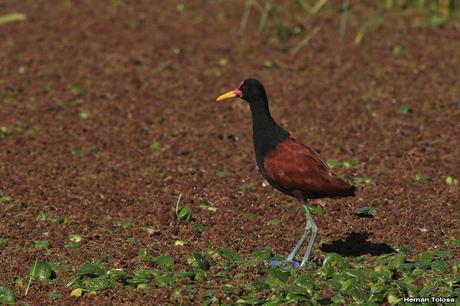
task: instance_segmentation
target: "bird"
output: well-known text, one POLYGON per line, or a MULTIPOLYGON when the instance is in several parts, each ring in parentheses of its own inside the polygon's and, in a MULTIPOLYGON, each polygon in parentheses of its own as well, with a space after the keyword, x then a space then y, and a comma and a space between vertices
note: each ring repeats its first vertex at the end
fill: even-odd
POLYGON ((307 221, 302 235, 300 239, 286 258, 278 263, 291 264, 300 268, 304 268, 311 254, 313 245, 317 235, 318 229, 307 206, 307 201, 311 199, 344 197, 355 196, 356 188, 355 186, 339 178, 320 157, 315 151, 295 139, 273 119, 270 112, 268 99, 264 86, 257 80, 252 77, 241 82, 237 88, 219 96, 215 101, 222 101, 232 98, 240 98, 249 104, 252 119, 254 151, 258 170, 263 177, 271 186, 285 194, 294 197, 304 208, 307 221), (309 234, 310 238, 302 260, 299 265, 294 259, 309 234))

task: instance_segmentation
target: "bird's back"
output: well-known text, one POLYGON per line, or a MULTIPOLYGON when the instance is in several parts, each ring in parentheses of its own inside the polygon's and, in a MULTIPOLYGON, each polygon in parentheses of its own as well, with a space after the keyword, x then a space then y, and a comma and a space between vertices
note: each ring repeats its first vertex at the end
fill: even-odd
POLYGON ((354 196, 356 188, 350 184, 337 177, 321 159, 318 154, 306 146, 290 137, 281 142, 271 151, 266 154, 264 158, 262 173, 271 184, 276 188, 286 193, 293 195, 300 192, 307 198, 339 197, 350 196, 354 196))

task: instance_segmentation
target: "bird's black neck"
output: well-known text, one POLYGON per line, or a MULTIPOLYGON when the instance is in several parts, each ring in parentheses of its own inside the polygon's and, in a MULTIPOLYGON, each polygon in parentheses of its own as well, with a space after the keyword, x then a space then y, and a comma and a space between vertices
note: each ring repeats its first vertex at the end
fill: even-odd
POLYGON ((251 101, 250 104, 253 126, 253 134, 254 146, 257 163, 260 169, 262 169, 264 157, 280 143, 289 137, 289 133, 278 125, 272 117, 269 110, 267 97, 263 97, 258 101, 251 101))

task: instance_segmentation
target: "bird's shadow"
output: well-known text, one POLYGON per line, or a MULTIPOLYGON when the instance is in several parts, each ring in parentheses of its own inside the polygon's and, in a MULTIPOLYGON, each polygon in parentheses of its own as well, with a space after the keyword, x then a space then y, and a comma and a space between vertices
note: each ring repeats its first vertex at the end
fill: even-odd
POLYGON ((352 232, 347 238, 343 240, 337 240, 332 242, 328 244, 323 244, 320 249, 324 252, 330 253, 332 252, 337 253, 343 256, 350 256, 354 257, 366 254, 368 254, 376 256, 395 252, 395 250, 389 245, 385 243, 374 243, 367 240, 372 234, 368 232, 352 232))

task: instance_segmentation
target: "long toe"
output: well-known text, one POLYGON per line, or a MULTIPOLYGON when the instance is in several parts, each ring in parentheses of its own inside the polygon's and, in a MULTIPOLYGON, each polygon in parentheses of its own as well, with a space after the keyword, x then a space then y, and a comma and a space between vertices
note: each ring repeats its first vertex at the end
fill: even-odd
POLYGON ((281 266, 286 269, 290 268, 294 267, 292 268, 298 269, 300 266, 300 262, 299 262, 295 260, 290 260, 286 259, 284 260, 271 260, 270 263, 271 266, 281 266))

